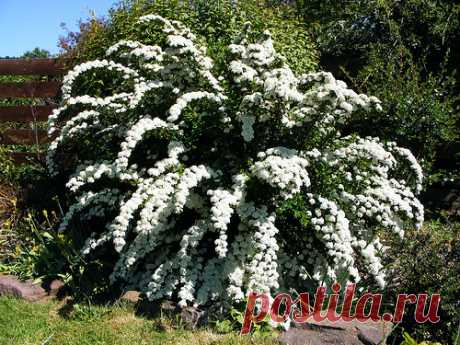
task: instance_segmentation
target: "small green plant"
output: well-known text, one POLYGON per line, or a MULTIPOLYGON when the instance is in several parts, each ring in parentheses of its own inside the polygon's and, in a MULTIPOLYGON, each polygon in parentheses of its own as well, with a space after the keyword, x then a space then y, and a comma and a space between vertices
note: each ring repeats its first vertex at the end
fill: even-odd
POLYGON ((234 325, 231 320, 225 319, 226 320, 215 321, 215 328, 218 333, 225 334, 235 331, 234 326, 234 325))
MULTIPOLYGON (((272 336, 276 329, 271 322, 270 315, 267 315, 263 321, 253 324, 252 327, 251 334, 257 337, 268 337, 272 336)), ((231 321, 238 331, 240 331, 243 325, 245 310, 241 311, 237 309, 233 308, 230 311, 230 317, 231 321)))
POLYGON ((403 335, 404 341, 400 344, 403 345, 442 345, 441 343, 437 342, 433 342, 423 341, 419 343, 414 339, 406 332, 404 332, 403 335))
MULTIPOLYGON (((243 325, 245 312, 243 303, 238 305, 231 308, 228 312, 224 314, 225 318, 222 318, 213 322, 215 331, 221 334, 228 334, 234 332, 240 332, 243 325)), ((276 332, 276 326, 272 323, 269 314, 262 322, 254 323, 251 329, 251 335, 255 337, 261 338, 265 338, 273 336, 276 332)))
POLYGON ((72 307, 70 314, 68 315, 68 319, 83 322, 89 322, 100 319, 104 316, 108 315, 112 312, 110 308, 102 307, 95 307, 90 304, 83 304, 75 303, 72 307))
POLYGON ((41 215, 42 221, 38 221, 38 217, 33 211, 29 211, 26 216, 21 217, 15 225, 10 231, 18 232, 21 239, 17 244, 15 250, 3 264, 3 269, 5 272, 17 275, 23 279, 36 278, 39 273, 43 272, 43 275, 38 277, 38 279, 45 278, 49 274, 60 272, 62 267, 62 262, 53 257, 59 254, 60 250, 51 250, 50 246, 54 247, 63 243, 62 235, 54 235, 53 228, 57 218, 55 214, 49 215, 47 211, 43 210, 41 215))

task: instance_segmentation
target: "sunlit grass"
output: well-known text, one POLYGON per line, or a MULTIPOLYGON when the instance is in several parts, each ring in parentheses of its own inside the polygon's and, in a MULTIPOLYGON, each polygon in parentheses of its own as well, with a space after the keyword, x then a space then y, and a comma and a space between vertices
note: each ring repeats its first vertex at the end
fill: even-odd
POLYGON ((187 345, 210 344, 216 345, 225 344, 243 345, 250 344, 277 344, 275 337, 265 338, 259 338, 246 336, 242 337, 236 332, 228 334, 218 334, 209 329, 204 328, 194 331, 185 330, 183 327, 167 328, 159 331, 158 320, 150 320, 135 316, 133 311, 127 306, 102 307, 96 306, 71 314, 67 317, 63 316, 62 310, 63 304, 54 301, 43 303, 29 303, 19 300, 4 298, 0 298, 0 345, 40 344, 47 345, 92 345, 113 344, 125 345, 170 344, 187 345))

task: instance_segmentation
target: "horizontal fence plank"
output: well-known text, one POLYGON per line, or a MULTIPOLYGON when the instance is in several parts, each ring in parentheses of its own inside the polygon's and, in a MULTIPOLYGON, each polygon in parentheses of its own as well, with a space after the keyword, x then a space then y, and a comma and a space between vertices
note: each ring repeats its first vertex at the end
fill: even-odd
POLYGON ((8 129, 0 133, 0 144, 7 145, 26 145, 43 144, 51 141, 50 140, 47 135, 47 131, 43 130, 23 129, 8 129))
POLYGON ((44 153, 39 154, 35 153, 23 152, 13 152, 9 154, 9 155, 11 159, 15 165, 20 165, 32 163, 45 163, 46 159, 46 154, 44 153))
POLYGON ((65 71, 65 60, 61 59, 44 59, 39 58, 35 59, 0 59, 0 75, 34 75, 51 76, 62 75, 65 71))
POLYGON ((48 81, 44 82, 35 82, 13 83, 4 83, 0 84, 0 98, 20 98, 37 97, 35 98, 53 97, 57 96, 60 89, 61 83, 54 81, 48 81))
POLYGON ((18 122, 25 123, 35 121, 46 121, 52 112, 55 107, 50 105, 44 105, 42 106, 14 106, 0 107, 0 122, 18 122))

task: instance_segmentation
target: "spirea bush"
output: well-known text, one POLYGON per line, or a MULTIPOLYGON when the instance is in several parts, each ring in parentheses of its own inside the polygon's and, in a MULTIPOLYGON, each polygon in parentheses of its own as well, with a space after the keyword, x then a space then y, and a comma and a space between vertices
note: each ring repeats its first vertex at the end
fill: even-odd
POLYGON ((195 303, 201 305, 214 301, 238 302, 251 290, 271 292, 339 279, 358 281, 363 278, 373 279, 383 287, 386 278, 378 254, 385 249, 378 237, 383 230, 403 237, 406 227, 420 226, 423 220, 423 207, 416 197, 423 181, 421 168, 409 150, 370 137, 342 136, 339 129, 360 112, 374 112, 377 117, 382 106, 377 98, 355 93, 329 73, 320 72, 296 76, 274 48, 269 33, 257 34, 247 25, 234 43, 228 46, 225 66, 217 70, 204 47, 197 43, 193 34, 182 23, 147 14, 138 20, 139 30, 155 31, 159 38, 154 46, 135 41, 121 41, 107 50, 107 59, 84 63, 76 67, 63 79, 63 105, 49 118, 49 133, 57 136, 49 148, 47 159, 50 174, 66 179, 71 204, 60 226, 60 231, 70 231, 78 224, 87 240, 80 252, 90 260, 109 253, 114 254, 110 277, 111 283, 144 291, 149 299, 174 298, 182 305, 195 303))

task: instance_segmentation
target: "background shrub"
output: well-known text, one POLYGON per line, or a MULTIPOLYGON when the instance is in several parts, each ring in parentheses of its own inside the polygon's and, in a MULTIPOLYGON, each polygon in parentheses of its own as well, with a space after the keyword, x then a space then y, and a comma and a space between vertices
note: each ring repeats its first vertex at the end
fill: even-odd
POLYGON ((355 0, 346 2, 326 1, 296 1, 296 7, 299 13, 315 32, 315 41, 318 45, 322 67, 348 82, 361 92, 374 94, 383 100, 386 115, 355 124, 354 129, 364 133, 378 133, 383 138, 405 143, 423 163, 428 175, 427 184, 455 178, 458 182, 459 154, 459 104, 458 99, 459 85, 458 63, 460 55, 460 6, 456 2, 421 0, 399 1, 390 0, 368 1, 355 0))
POLYGON ((203 0, 187 1, 168 0, 164 1, 140 0, 141 1, 123 0, 109 12, 108 17, 103 19, 94 18, 80 24, 80 33, 69 33, 67 37, 61 38, 61 47, 74 58, 74 64, 105 56, 105 50, 115 43, 123 39, 137 39, 142 38, 146 44, 155 42, 154 32, 142 33, 135 24, 139 17, 148 13, 156 13, 166 18, 179 20, 192 29, 200 38, 218 62, 226 47, 236 37, 245 23, 249 21, 255 31, 261 32, 268 29, 271 33, 274 39, 275 48, 286 57, 289 64, 294 71, 298 73, 311 71, 316 68, 318 56, 316 49, 305 23, 299 19, 292 7, 284 5, 270 6, 269 2, 252 0, 239 2, 227 0, 221 1, 207 1, 203 0))
POLYGON ((398 239, 391 241, 390 250, 387 254, 387 259, 391 262, 389 267, 391 275, 386 298, 390 301, 396 297, 394 292, 403 293, 426 293, 430 294, 437 293, 441 294, 441 301, 439 313, 441 323, 435 324, 428 323, 419 325, 414 323, 413 317, 414 313, 414 306, 408 306, 402 323, 400 327, 414 336, 414 338, 440 341, 444 344, 453 344, 459 334, 460 317, 460 225, 456 223, 448 224, 433 221, 426 223, 422 229, 417 231, 412 230, 407 232, 404 240, 398 239))

